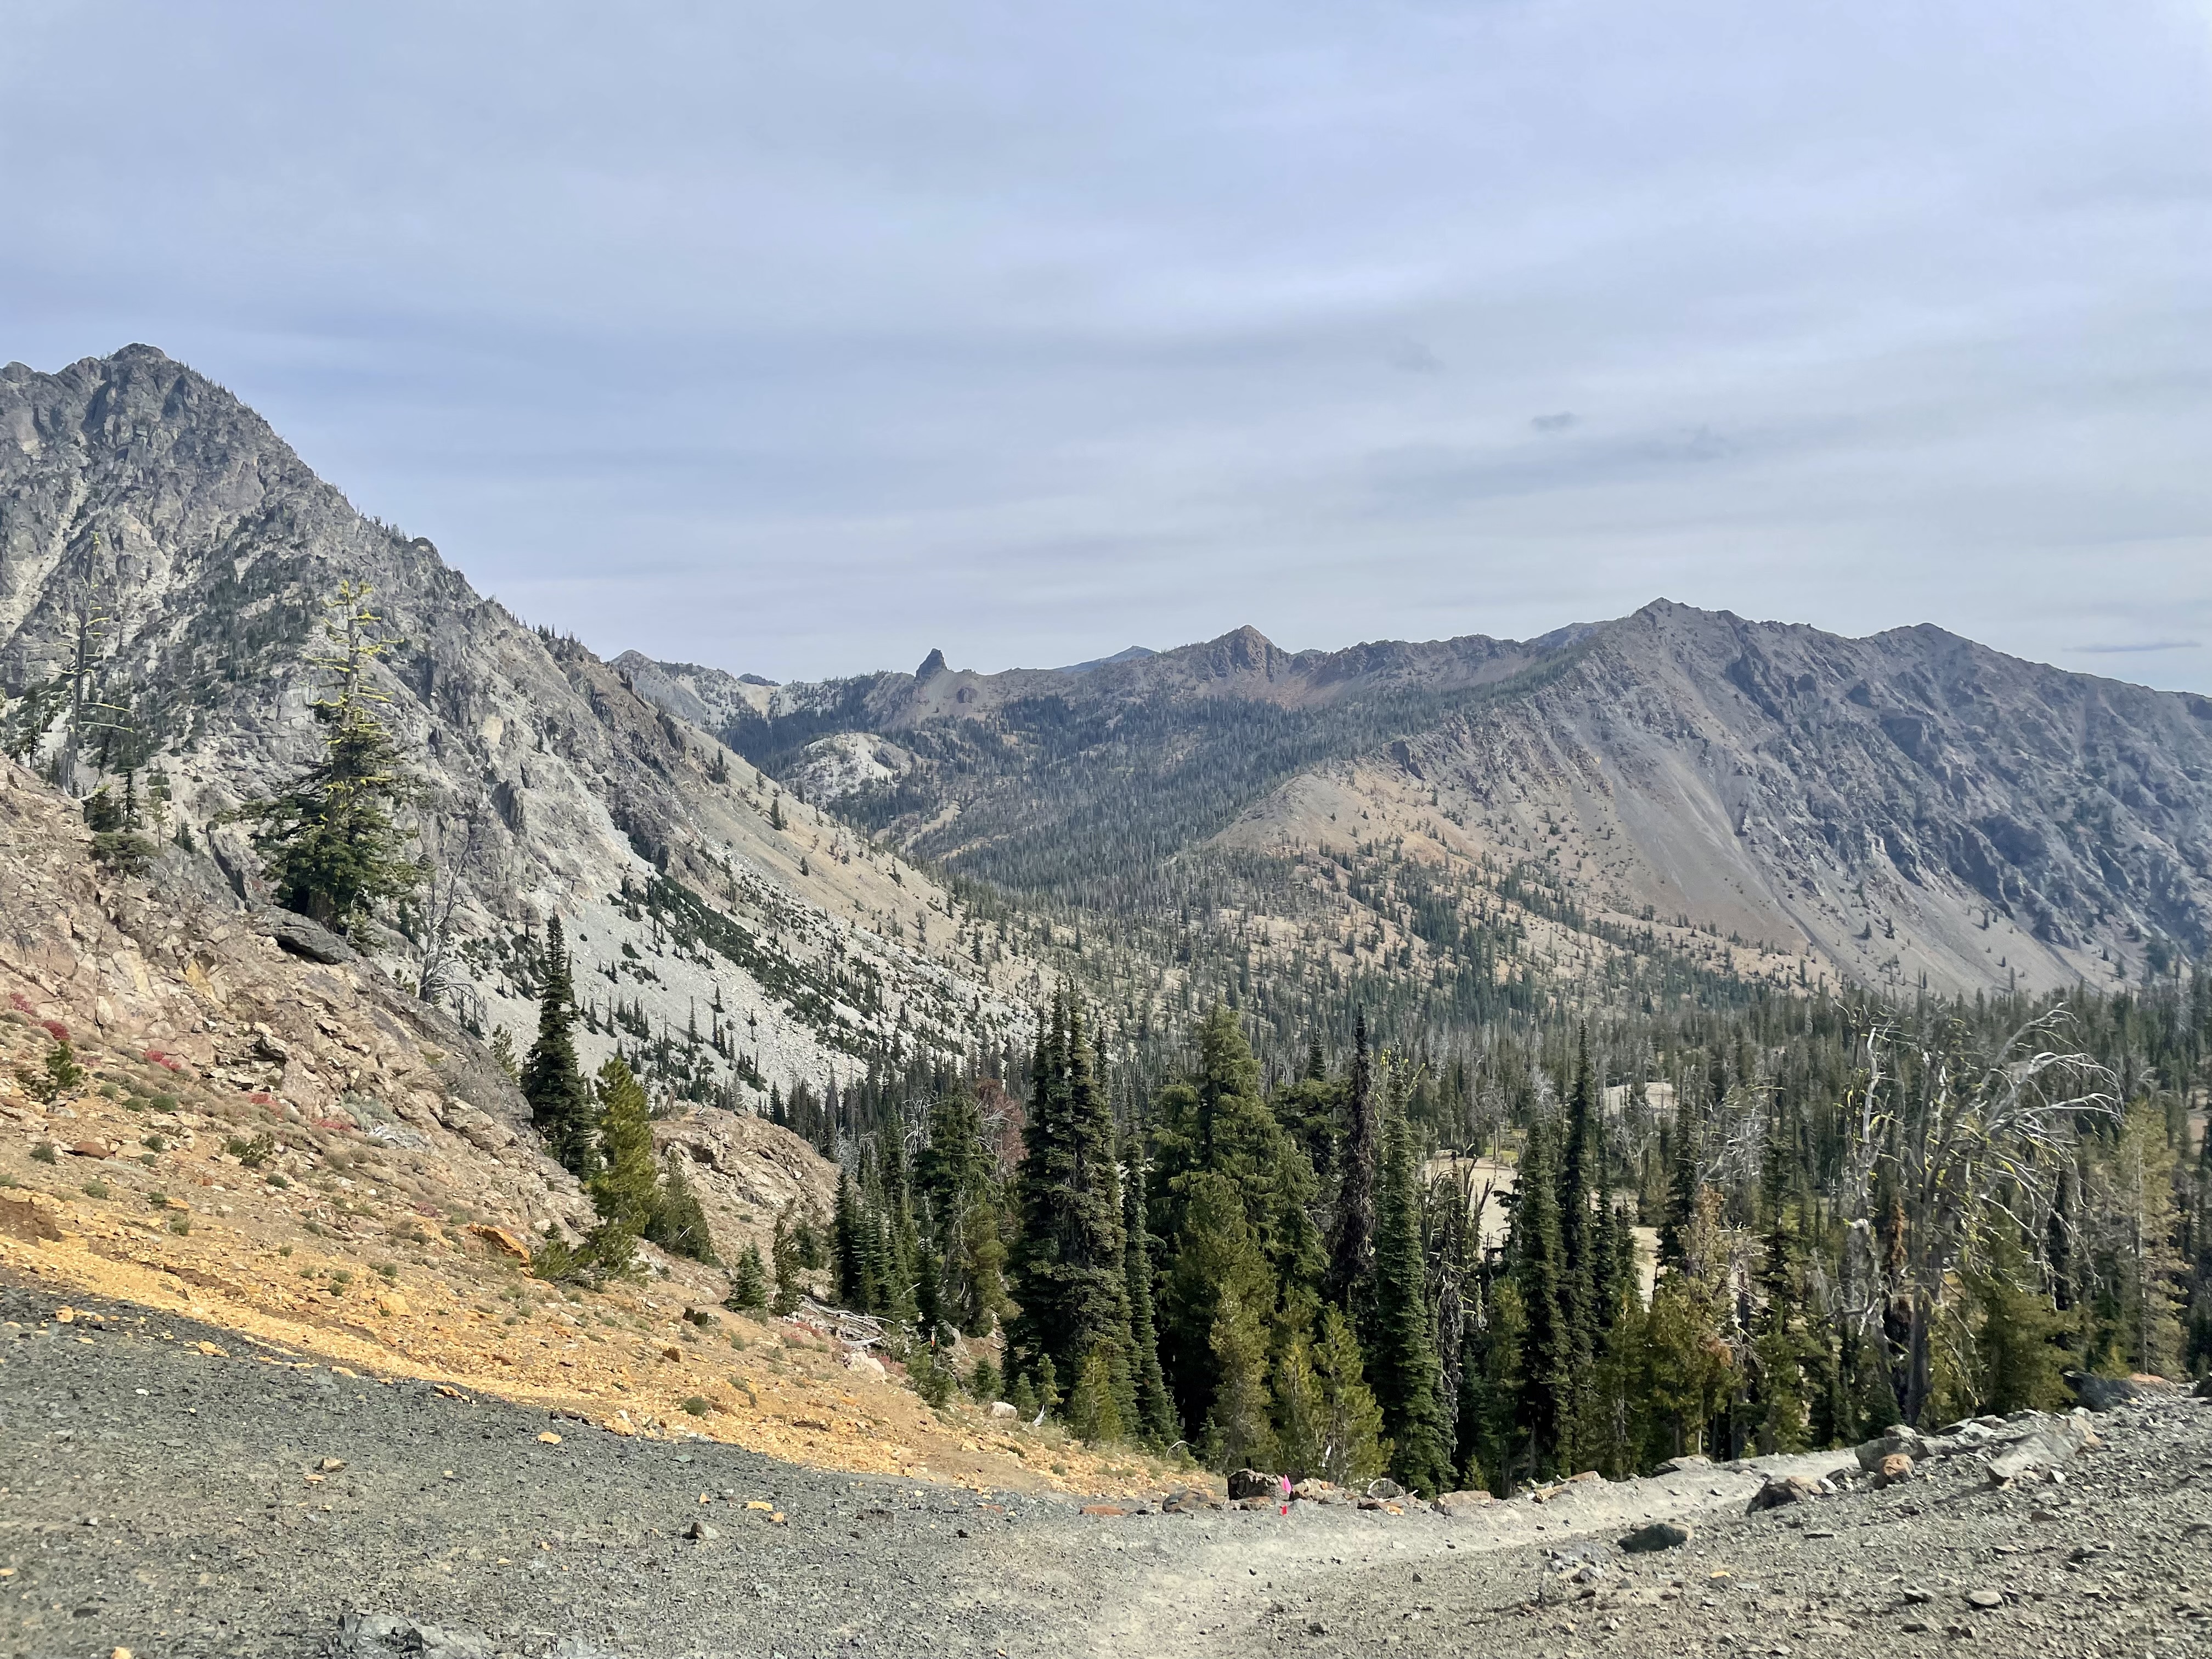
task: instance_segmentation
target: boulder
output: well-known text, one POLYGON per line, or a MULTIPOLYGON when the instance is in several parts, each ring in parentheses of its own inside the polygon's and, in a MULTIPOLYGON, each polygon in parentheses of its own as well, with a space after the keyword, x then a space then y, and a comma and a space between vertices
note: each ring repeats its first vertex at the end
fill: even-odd
POLYGON ((2124 1378, 2106 1377, 2078 1371, 2067 1371, 2063 1377, 2082 1404, 2093 1411, 2109 1411, 2121 1406, 2148 1399, 2173 1398, 2182 1392, 2178 1385, 2160 1376, 2138 1373, 2124 1378))
POLYGON ((1630 1553, 1648 1553, 1679 1547, 1687 1544, 1693 1535, 1692 1528, 1685 1523, 1658 1520, 1619 1540, 1619 1548, 1630 1553))
POLYGON ((1160 1504, 1161 1512, 1169 1514, 1194 1513, 1208 1509, 1218 1509, 1223 1507, 1222 1500, 1200 1489, 1188 1488, 1169 1494, 1160 1504))
POLYGON ((993 1401, 988 1407, 988 1414, 991 1419, 1000 1420, 1012 1420, 1018 1416, 1018 1409, 1008 1401, 1000 1400, 993 1401))
POLYGON ((264 909, 253 912, 248 924, 256 931, 273 939, 280 947, 289 953, 321 964, 332 965, 356 961, 357 953, 344 939, 308 917, 283 909, 264 909))
POLYGON ((1276 1498, 1281 1491, 1279 1476, 1249 1467, 1233 1471, 1227 1477, 1228 1497, 1236 1500, 1276 1498))
POLYGON ((2083 1449, 2098 1442, 2083 1412, 2051 1420, 1989 1462, 1985 1472, 1990 1483, 2004 1486, 2023 1478, 2046 1478, 2062 1468, 2083 1449))
POLYGON ((1394 1481, 1386 1477, 1373 1481, 1366 1487, 1364 1495, 1368 1498, 1384 1500, 1395 1499, 1404 1496, 1404 1488, 1394 1481))
POLYGON ((1785 1479, 1769 1479, 1752 1498, 1746 1513, 1754 1513, 1808 1501, 1820 1496, 1821 1490, 1819 1483, 1802 1476, 1791 1476, 1785 1479))
POLYGON ((1670 1459, 1660 1464, 1657 1469, 1658 1474, 1680 1474, 1691 1473, 1710 1469, 1712 1466, 1711 1458, 1702 1455, 1689 1455, 1670 1459))
POLYGON ((1913 1477, 1915 1466, 1912 1459, 1902 1453, 1895 1453, 1884 1457, 1875 1473, 1877 1487, 1883 1487, 1909 1480, 1913 1477))
POLYGON ((1899 1425, 1893 1428, 1879 1437, 1859 1445, 1854 1454, 1863 1471, 1872 1472, 1880 1469, 1887 1457, 1900 1455, 1916 1461, 1929 1455, 1927 1442, 1918 1431, 1908 1426, 1899 1425))
POLYGON ((1344 1489, 1324 1480, 1310 1478, 1296 1483, 1292 1488, 1292 1498, 1303 1501, 1326 1504, 1343 1502, 1346 1498, 1344 1489))

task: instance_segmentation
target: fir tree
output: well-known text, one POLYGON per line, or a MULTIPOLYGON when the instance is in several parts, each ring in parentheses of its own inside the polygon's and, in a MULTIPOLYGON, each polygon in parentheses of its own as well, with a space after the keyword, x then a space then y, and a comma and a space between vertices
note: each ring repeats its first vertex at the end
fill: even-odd
POLYGON ((572 1034, 574 1014, 570 964, 558 915, 549 920, 542 964, 538 1031, 522 1070, 521 1091, 532 1108, 532 1116, 551 1156, 579 1180, 588 1182, 599 1169, 597 1114, 579 1068, 572 1034))
MULTIPOLYGON (((1040 1042, 1032 1070, 1032 1098, 1017 1189, 1021 1228, 1013 1262, 1018 1315, 1012 1331, 1013 1346, 1032 1369, 1051 1358, 1058 1373, 1075 1374, 1095 1350, 1122 1379, 1128 1376, 1129 1310, 1113 1112, 1097 1077, 1081 1012, 1071 994, 1061 994, 1040 1042)), ((1124 1422, 1135 1413, 1124 1383, 1121 1388, 1124 1422)))
POLYGON ((1452 1485, 1448 1424, 1441 1395, 1441 1376, 1426 1291, 1417 1155, 1403 1110, 1394 1098, 1388 1117, 1376 1239, 1373 1311, 1375 1372, 1385 1426, 1393 1441, 1392 1473, 1402 1484, 1430 1498, 1452 1485))
POLYGON ((657 1185, 649 1104, 645 1089, 622 1059, 614 1056, 604 1063, 597 1078, 599 1166, 586 1185, 600 1218, 624 1230, 633 1239, 644 1234, 652 1215, 657 1185))
POLYGON ((799 1307, 803 1291, 799 1277, 802 1268, 800 1247, 796 1234, 797 1200, 788 1201, 775 1224, 770 1257, 774 1273, 774 1291, 769 1310, 779 1316, 787 1316, 799 1307))
POLYGON ((1389 1462, 1389 1449, 1382 1440, 1382 1413, 1364 1378, 1358 1343, 1349 1319, 1337 1308, 1323 1309, 1312 1348, 1312 1366, 1320 1402, 1317 1474, 1339 1485, 1364 1486, 1381 1474, 1389 1462))
POLYGON ((1353 1060, 1345 1101, 1346 1121, 1338 1158, 1339 1179, 1324 1291, 1328 1299, 1361 1318, 1372 1273, 1376 1217, 1375 1188, 1381 1139, 1380 1105, 1376 1094, 1364 1011, 1356 1017, 1353 1060))
POLYGON ((1209 1336, 1215 1384, 1202 1436, 1207 1464, 1222 1472, 1245 1467, 1270 1468, 1277 1456, 1267 1380, 1267 1327, 1261 1309, 1252 1304, 1239 1286, 1226 1286, 1217 1299, 1214 1321, 1209 1336))
POLYGON ((348 579, 326 606, 324 651, 308 659, 328 676, 331 684, 310 708, 325 731, 323 757, 279 796, 247 804, 230 816, 258 825, 252 836, 279 904, 342 932, 358 925, 380 902, 404 898, 421 885, 425 867, 404 854, 408 835, 394 823, 393 811, 410 800, 416 786, 404 772, 397 745, 376 708, 389 699, 374 685, 372 665, 393 647, 379 616, 368 608, 371 589, 348 579))
POLYGON ((1520 1382, 1517 1419, 1528 1435, 1533 1472, 1553 1468, 1562 1449, 1564 1421, 1572 1395, 1572 1350, 1563 1294, 1565 1274, 1560 1221, 1556 1130, 1540 1119, 1529 1128, 1527 1146, 1518 1169, 1508 1249, 1522 1332, 1517 1368, 1520 1382))
POLYGON ((672 1149, 665 1156, 646 1229, 647 1238, 667 1252, 709 1265, 716 1263, 711 1233, 701 1201, 684 1170, 687 1158, 672 1149))
POLYGON ((1155 1312, 1141 1146, 1133 1145, 1124 1185, 1125 1263, 1128 1287, 1136 1433, 1157 1448, 1164 1449, 1178 1437, 1173 1406, 1161 1366, 1155 1312))
POLYGON ((2021 1282, 2032 1268, 2031 1260, 2012 1230, 2001 1222, 1990 1243, 1986 1265, 1969 1279, 1969 1288, 1981 1318, 1975 1345, 1980 1365, 1980 1402, 1986 1412, 2002 1414, 2022 1410, 2055 1410, 2069 1398, 2062 1374, 2066 1355, 2058 1342, 2066 1323, 2042 1295, 2021 1282))
POLYGON ((732 1275, 731 1287, 724 1305, 740 1312, 755 1312, 766 1308, 769 1293, 766 1272, 757 1243, 747 1242, 732 1275))

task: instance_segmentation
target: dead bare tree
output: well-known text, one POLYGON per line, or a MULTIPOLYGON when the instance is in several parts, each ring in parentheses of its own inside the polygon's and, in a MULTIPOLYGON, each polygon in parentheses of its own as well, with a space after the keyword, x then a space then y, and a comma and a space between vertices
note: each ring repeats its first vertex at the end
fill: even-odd
POLYGON ((2074 1160, 2079 1119, 2085 1114, 2118 1115, 2117 1078, 2092 1056, 2063 1044, 2071 1018, 2061 1004, 2025 1022, 1991 1053, 1969 1053, 1956 1026, 1917 1032, 1890 1018, 1870 1021, 1866 1033, 1868 1065, 1850 1103, 1845 1188, 1852 1231, 1842 1291, 1843 1314, 1865 1333, 1888 1297, 1904 1299, 1908 1315, 1903 1409, 1907 1420, 1917 1421, 1932 1391, 1935 1348, 1953 1285, 1974 1260, 1988 1226, 1999 1219, 2026 1235, 2040 1230, 2056 1203, 2058 1176, 2074 1160), (1880 1267, 1874 1245, 1871 1206, 1878 1186, 1893 1191, 1905 1217, 1901 1257, 1891 1271, 1880 1267))

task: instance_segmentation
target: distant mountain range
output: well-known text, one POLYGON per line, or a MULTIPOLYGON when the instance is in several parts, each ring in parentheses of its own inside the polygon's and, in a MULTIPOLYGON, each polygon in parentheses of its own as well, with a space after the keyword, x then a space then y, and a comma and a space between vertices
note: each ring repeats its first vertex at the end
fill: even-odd
POLYGON ((1089 666, 1079 679, 1054 672, 963 672, 933 653, 921 672, 765 688, 628 654, 616 660, 645 694, 707 722, 735 750, 915 853, 1023 894, 1114 912, 1143 911, 1206 865, 1243 854, 1244 898, 1286 922, 1310 909, 1314 860, 1354 854, 1388 865, 1455 919, 1417 928, 1387 890, 1371 916, 1354 904, 1328 923, 1337 937, 1382 935, 1380 953, 1451 954, 1460 927, 1496 908, 1501 881, 1535 878, 1569 911, 1578 951, 1687 947, 1724 971, 1958 990, 2135 979, 2212 947, 2212 702, 2028 664, 1925 625, 1855 640, 1658 601, 1627 617, 1516 642, 1478 637, 1286 653, 1248 627, 1208 642, 1089 666))

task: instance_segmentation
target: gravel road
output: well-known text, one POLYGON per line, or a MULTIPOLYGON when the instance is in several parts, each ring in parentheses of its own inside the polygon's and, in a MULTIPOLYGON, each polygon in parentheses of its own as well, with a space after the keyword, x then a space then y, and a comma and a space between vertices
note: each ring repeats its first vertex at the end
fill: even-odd
MULTIPOLYGON (((1996 1491, 1966 1457, 1887 1492, 1858 1492, 1754 1516, 1741 1512, 1766 1472, 1706 1469, 1662 1480, 1584 1484, 1547 1504, 1498 1504, 1462 1519, 1327 1509, 1087 1516, 1074 1499, 974 1492, 801 1468, 714 1443, 635 1440, 501 1402, 334 1372, 179 1319, 122 1304, 77 1309, 65 1323, 46 1290, 0 1285, 0 1655, 306 1655, 331 1652, 349 1609, 483 1634, 484 1655, 969 1655, 1036 1659, 1098 1653, 1277 1652, 1317 1658, 1391 1648, 1413 1655, 2027 1655, 2212 1654, 2212 1410, 2189 1401, 2099 1418, 2108 1449, 2083 1456, 2067 1486, 1996 1491), (1623 1557, 1610 1540, 1645 1517, 1689 1517, 1693 1541, 1658 1556, 1623 1557)), ((1847 1455, 1782 1463, 1801 1473, 1849 1460, 1847 1455)))

